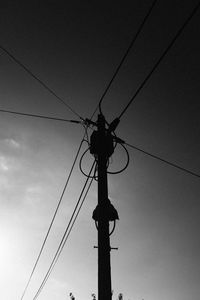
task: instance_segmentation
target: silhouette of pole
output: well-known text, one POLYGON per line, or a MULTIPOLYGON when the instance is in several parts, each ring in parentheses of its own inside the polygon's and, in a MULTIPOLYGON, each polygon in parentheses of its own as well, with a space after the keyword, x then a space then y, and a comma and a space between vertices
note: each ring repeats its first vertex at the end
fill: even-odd
POLYGON ((109 205, 108 194, 107 169, 107 163, 109 156, 108 149, 108 145, 106 137, 105 120, 102 114, 98 116, 98 123, 97 121, 98 129, 98 136, 99 140, 98 147, 97 164, 98 162, 98 205, 99 209, 98 232, 98 300, 111 300, 112 297, 111 280, 110 250, 111 250, 110 246, 109 227, 109 222, 107 210, 109 205))
POLYGON ((114 127, 110 126, 106 128, 105 119, 103 115, 99 114, 97 122, 97 131, 93 131, 91 136, 90 153, 94 155, 97 162, 98 170, 98 203, 93 213, 93 218, 95 221, 98 232, 98 296, 98 300, 111 300, 112 296, 111 281, 111 274, 110 253, 111 249, 110 244, 110 234, 112 234, 113 230, 109 234, 109 222, 114 222, 119 219, 118 214, 116 210, 108 198, 108 190, 107 169, 109 157, 114 153, 113 137, 110 130, 114 127))

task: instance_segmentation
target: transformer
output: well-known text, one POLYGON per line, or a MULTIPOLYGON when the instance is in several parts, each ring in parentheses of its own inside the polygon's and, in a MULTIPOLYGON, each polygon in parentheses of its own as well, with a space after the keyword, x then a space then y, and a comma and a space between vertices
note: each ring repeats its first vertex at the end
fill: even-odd
POLYGON ((90 153, 94 155, 98 155, 98 154, 103 152, 106 153, 107 157, 110 157, 113 153, 114 152, 113 137, 109 131, 106 132, 106 136, 102 139, 98 131, 93 131, 93 132, 90 139, 90 153))

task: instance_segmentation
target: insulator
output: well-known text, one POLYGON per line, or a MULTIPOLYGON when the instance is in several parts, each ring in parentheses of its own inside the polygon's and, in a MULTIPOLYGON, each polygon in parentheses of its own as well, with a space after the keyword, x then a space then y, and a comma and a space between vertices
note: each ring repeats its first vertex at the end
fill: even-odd
POLYGON ((109 126, 109 130, 110 132, 115 131, 115 130, 117 127, 120 121, 120 120, 121 119, 117 118, 113 120, 109 126))

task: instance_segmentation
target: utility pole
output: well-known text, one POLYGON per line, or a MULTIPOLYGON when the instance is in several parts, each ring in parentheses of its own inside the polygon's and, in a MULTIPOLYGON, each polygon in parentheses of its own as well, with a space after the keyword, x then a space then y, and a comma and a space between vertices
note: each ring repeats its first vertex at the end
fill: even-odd
POLYGON ((98 117, 97 126, 97 131, 94 131, 91 137, 91 144, 90 151, 95 157, 97 162, 98 172, 98 204, 96 208, 93 213, 93 219, 95 220, 98 233, 98 300, 112 300, 111 275, 110 252, 111 250, 110 243, 109 222, 118 219, 118 215, 116 211, 108 198, 108 189, 107 170, 107 166, 109 157, 113 154, 114 150, 113 142, 113 138, 110 131, 105 126, 105 119, 101 113, 98 117))

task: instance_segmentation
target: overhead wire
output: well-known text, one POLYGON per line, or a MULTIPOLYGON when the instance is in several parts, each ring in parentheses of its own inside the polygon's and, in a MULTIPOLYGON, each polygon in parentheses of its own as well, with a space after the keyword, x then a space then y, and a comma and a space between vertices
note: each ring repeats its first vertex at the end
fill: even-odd
POLYGON ((157 1, 158 0, 154 0, 151 5, 147 12, 138 29, 131 42, 123 56, 112 77, 105 90, 101 97, 97 108, 96 108, 94 113, 96 112, 98 107, 99 107, 100 114, 101 112, 102 114, 101 105, 103 100, 108 91, 117 75, 124 62, 126 58, 130 52, 137 39, 141 32, 152 11, 157 1))
MULTIPOLYGON (((88 138, 87 127, 89 127, 89 123, 88 125, 83 122, 84 123, 79 122, 83 125, 85 131, 82 139, 79 146, 75 159, 72 166, 71 170, 64 188, 62 194, 55 211, 53 217, 46 235, 39 253, 35 263, 28 281, 21 298, 21 300, 23 300, 23 298, 27 290, 34 273, 42 253, 48 237, 53 224, 57 213, 64 195, 66 189, 70 179, 72 173, 79 154, 83 143, 85 140, 88 144, 89 143, 88 138), (85 139, 86 136, 86 141, 85 139)), ((11 111, 7 111, 7 112, 14 113, 22 115, 24 115, 24 113, 20 113, 11 111)), ((41 117, 41 116, 29 114, 25 114, 25 115, 37 117, 41 117)), ((79 121, 71 120, 70 121, 77 123, 79 121)), ((49 119, 49 117, 43 116, 45 119, 49 119)), ((65 121, 65 118, 64 120, 60 119, 58 119, 58 121, 65 121)), ((57 120, 57 118, 53 118, 55 119, 57 120)), ((89 174, 88 180, 90 176, 89 174)), ((92 120, 92 115, 91 118, 92 120)))
POLYGON ((66 119, 54 117, 47 116, 34 114, 24 113, 15 111, 0 109, 0 112, 12 114, 17 115, 32 117, 46 119, 60 121, 64 122, 68 122, 80 124, 81 122, 76 120, 66 119))
MULTIPOLYGON (((80 205, 74 218, 71 225, 67 235, 66 236, 65 240, 61 248, 60 252, 62 251, 70 234, 74 225, 75 222, 79 214, 85 200, 92 184, 93 180, 95 179, 94 176, 92 178, 88 177, 91 179, 89 183, 84 196, 81 202, 80 201, 80 205)), ((56 263, 58 259, 58 255, 55 262, 56 263)), ((95 161, 94 164, 95 166, 95 161)))
POLYGON ((43 251, 44 247, 46 243, 52 227, 54 222, 60 206, 63 199, 64 194, 68 185, 73 171, 80 152, 81 148, 83 144, 84 140, 82 140, 79 146, 73 163, 68 176, 66 182, 59 200, 54 213, 48 229, 41 247, 35 263, 32 270, 26 285, 21 297, 21 300, 23 300, 24 297, 29 285, 34 273, 39 261, 43 251))
MULTIPOLYGON (((42 245, 35 263, 29 278, 22 295, 21 300, 23 299, 31 280, 36 268, 42 253, 48 237, 58 211, 60 205, 62 200, 70 178, 75 164, 81 148, 82 147, 83 139, 82 139, 73 164, 66 183, 61 196, 48 229, 42 245)), ((82 120, 84 119, 74 110, 59 96, 40 79, 27 67, 9 51, 4 47, 0 44, 0 49, 4 51, 11 59, 21 67, 33 78, 38 82, 47 90, 60 101, 73 113, 77 116, 82 120)), ((52 117, 41 115, 25 113, 15 111, 0 109, 0 112, 13 114, 17 115, 33 117, 52 120, 67 122, 76 123, 80 123, 80 121, 63 119, 63 118, 52 117)))
MULTIPOLYGON (((42 253, 48 237, 58 211, 60 205, 62 200, 70 178, 76 162, 81 148, 82 147, 83 139, 82 139, 75 158, 66 183, 61 196, 48 229, 42 245, 35 263, 29 278, 22 295, 21 300, 23 299, 31 280, 36 268, 42 253)), ((74 110, 60 97, 40 79, 27 67, 9 51, 4 47, 0 44, 0 49, 4 51, 11 59, 21 67, 33 78, 38 82, 55 97, 65 105, 68 109, 82 120, 84 119, 74 110)), ((76 123, 80 123, 80 121, 74 120, 69 120, 61 118, 52 117, 41 115, 25 113, 15 111, 0 109, 0 112, 13 114, 17 115, 33 117, 52 120, 67 122, 76 123)))
MULTIPOLYGON (((93 177, 86 191, 85 195, 82 200, 82 203, 81 200, 82 196, 89 180, 89 177, 86 180, 84 185, 82 189, 78 200, 75 207, 68 224, 66 228, 60 243, 55 254, 53 259, 47 272, 46 273, 42 282, 33 299, 34 300, 36 300, 41 292, 47 281, 59 257, 68 239, 75 222, 82 206, 84 201, 86 197, 90 187, 93 180, 93 177), (78 208, 79 205, 79 210, 78 208), (77 214, 76 212, 77 210, 77 214)), ((90 176, 92 171, 94 167, 96 162, 94 161, 92 166, 90 170, 89 176, 90 176)))
POLYGON ((118 119, 122 119, 121 118, 124 114, 131 104, 135 99, 139 93, 143 88, 154 72, 158 67, 165 57, 169 51, 175 43, 178 37, 179 37, 193 17, 197 12, 200 6, 200 2, 198 2, 198 3, 194 8, 188 17, 182 25, 178 30, 173 38, 169 44, 156 62, 151 70, 145 78, 141 84, 138 88, 133 96, 129 101, 128 103, 122 111, 119 116, 118 119))
MULTIPOLYGON (((154 0, 151 5, 148 11, 138 29, 125 53, 122 58, 113 75, 105 90, 100 99, 99 103, 91 117, 92 120, 92 118, 96 112, 98 107, 101 113, 101 104, 104 98, 112 84, 118 73, 121 67, 129 53, 136 41, 143 28, 151 13, 155 5, 158 0, 154 0)), ((0 49, 1 49, 14 61, 20 66, 31 76, 37 81, 54 96, 59 100, 65 105, 69 108, 68 109, 81 119, 83 121, 84 119, 75 111, 60 97, 50 88, 41 80, 27 67, 9 51, 4 47, 5 46, 0 45, 0 49)), ((47 119, 60 121, 64 121, 68 122, 68 120, 63 119, 61 118, 57 118, 42 116, 35 115, 33 114, 23 113, 1 109, 0 112, 4 112, 8 113, 21 115, 33 117, 43 118, 47 119)), ((70 122, 79 123, 74 120, 69 120, 69 123, 70 122)))
MULTIPOLYGON (((73 226, 81 208, 86 197, 93 180, 95 179, 95 175, 96 169, 95 167, 94 176, 91 176, 91 172, 96 162, 95 160, 90 171, 88 175, 87 173, 87 179, 84 185, 77 204, 70 220, 62 239, 59 245, 58 249, 50 266, 39 288, 33 299, 33 300, 37 299, 50 275, 54 266, 57 261, 60 254, 59 249, 63 249, 64 245, 63 246, 63 248, 61 244, 62 244, 64 240, 64 244, 65 244, 68 237, 72 229, 72 227, 70 228, 69 234, 67 234, 67 231, 70 225, 70 223, 73 218, 74 214, 79 202, 80 202, 82 195, 89 179, 91 178, 91 182, 90 183, 83 199, 79 208, 76 216, 72 224, 72 225, 73 226), (65 237, 66 235, 66 239, 65 237), (58 254, 58 258, 57 256, 58 254)), ((85 131, 80 145, 79 148, 80 149, 83 142, 85 141, 89 144, 87 129, 90 125, 84 122, 82 124, 84 128, 85 131), (86 137, 86 141, 85 139, 86 137)), ((93 113, 90 119, 91 120, 93 119, 94 113, 93 113)))
POLYGON ((198 174, 185 168, 178 165, 169 161, 158 156, 144 150, 140 148, 125 142, 124 142, 126 145, 138 151, 143 153, 144 154, 149 156, 171 166, 185 172, 198 178, 200 178, 200 174, 198 174))
POLYGON ((15 56, 2 45, 0 45, 0 49, 4 52, 17 64, 23 69, 33 78, 42 86, 51 94, 61 102, 74 114, 82 120, 84 119, 69 105, 59 96, 56 93, 53 89, 52 89, 37 76, 15 56))

